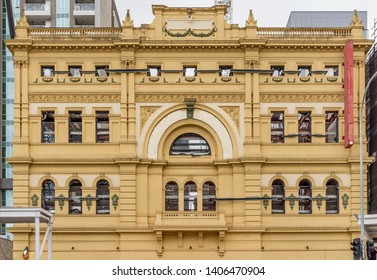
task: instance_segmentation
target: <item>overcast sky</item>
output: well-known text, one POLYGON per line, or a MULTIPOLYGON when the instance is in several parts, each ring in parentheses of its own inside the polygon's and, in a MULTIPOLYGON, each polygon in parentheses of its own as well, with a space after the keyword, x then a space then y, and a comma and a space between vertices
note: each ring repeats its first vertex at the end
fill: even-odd
MULTIPOLYGON (((377 18, 377 0, 284 0, 233 0, 233 23, 244 26, 250 10, 253 10, 254 17, 257 21, 258 26, 269 27, 282 27, 286 25, 291 11, 351 11, 356 10, 368 12, 368 29, 371 30, 375 18, 377 18)), ((153 16, 151 6, 153 4, 159 4, 168 6, 183 7, 202 7, 214 5, 215 0, 115 0, 121 21, 124 19, 127 9, 130 9, 132 19, 133 19, 135 26, 140 26, 140 24, 148 24, 152 22, 153 16)))

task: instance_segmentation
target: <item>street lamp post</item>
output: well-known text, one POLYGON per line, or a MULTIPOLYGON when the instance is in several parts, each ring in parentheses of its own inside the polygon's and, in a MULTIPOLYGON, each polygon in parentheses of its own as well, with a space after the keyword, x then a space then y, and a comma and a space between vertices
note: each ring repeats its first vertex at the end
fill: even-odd
POLYGON ((367 84, 365 88, 363 96, 359 113, 359 138, 360 160, 360 228, 361 234, 360 232, 361 248, 361 257, 364 261, 365 258, 364 253, 364 234, 365 236, 364 227, 364 201, 363 180, 363 164, 362 133, 362 114, 365 101, 366 92, 367 92, 369 88, 371 83, 377 76, 377 71, 370 79, 367 84))

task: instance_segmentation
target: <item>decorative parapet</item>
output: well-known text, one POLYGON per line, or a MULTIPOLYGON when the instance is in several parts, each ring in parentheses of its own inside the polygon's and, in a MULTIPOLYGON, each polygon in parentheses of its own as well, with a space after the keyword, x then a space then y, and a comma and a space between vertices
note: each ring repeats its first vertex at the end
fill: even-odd
POLYGON ((257 32, 257 37, 267 38, 284 39, 310 38, 330 38, 328 37, 346 38, 351 37, 351 28, 287 28, 281 27, 283 28, 276 27, 270 28, 272 27, 258 27, 257 32))
POLYGON ((28 28, 28 36, 36 38, 50 37, 61 38, 120 38, 122 34, 122 28, 28 28))

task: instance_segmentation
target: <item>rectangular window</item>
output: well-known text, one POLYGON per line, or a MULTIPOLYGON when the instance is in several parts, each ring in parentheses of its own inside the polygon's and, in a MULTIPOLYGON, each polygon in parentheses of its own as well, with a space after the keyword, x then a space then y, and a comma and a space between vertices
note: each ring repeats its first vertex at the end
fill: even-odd
POLYGON ((284 143, 284 112, 271 112, 271 143, 284 143))
POLYGON ((339 142, 338 127, 338 112, 334 112, 328 111, 330 112, 326 112, 326 143, 337 143, 339 142))
POLYGON ((326 74, 324 75, 332 77, 334 76, 338 76, 338 72, 339 72, 338 66, 325 66, 325 68, 326 74))
POLYGON ((192 77, 197 76, 197 67, 195 66, 184 66, 183 71, 184 76, 187 77, 192 77))
POLYGON ((68 66, 69 76, 72 77, 81 77, 82 66, 77 66, 77 65, 75 66, 68 66))
POLYGON ((107 111, 99 111, 101 112, 96 112, 96 142, 99 143, 109 143, 109 112, 107 111))
POLYGON ((284 76, 284 66, 279 66, 279 65, 277 66, 271 66, 271 70, 273 71, 271 75, 272 76, 284 76))
POLYGON ((232 73, 233 67, 231 66, 220 66, 219 68, 219 72, 220 76, 224 77, 228 77, 233 76, 233 71, 232 73))
POLYGON ((41 76, 44 77, 50 77, 54 76, 54 66, 41 66, 41 76))
POLYGON ((311 66, 298 66, 298 68, 299 74, 298 74, 300 77, 311 76, 311 66))
POLYGON ((55 141, 55 131, 54 116, 54 112, 52 111, 44 111, 46 112, 42 112, 42 120, 41 124, 42 130, 42 140, 41 138, 42 143, 54 143, 55 141))
POLYGON ((148 69, 147 76, 152 77, 156 77, 161 76, 161 67, 159 66, 148 66, 148 69))
POLYGON ((98 65, 96 66, 95 67, 95 76, 99 77, 103 77, 108 76, 108 72, 105 70, 109 69, 109 66, 107 65, 98 65))
POLYGON ((311 112, 299 112, 298 115, 298 142, 301 143, 311 143, 311 112))
POLYGON ((72 143, 82 143, 82 116, 81 112, 69 112, 69 142, 72 143))

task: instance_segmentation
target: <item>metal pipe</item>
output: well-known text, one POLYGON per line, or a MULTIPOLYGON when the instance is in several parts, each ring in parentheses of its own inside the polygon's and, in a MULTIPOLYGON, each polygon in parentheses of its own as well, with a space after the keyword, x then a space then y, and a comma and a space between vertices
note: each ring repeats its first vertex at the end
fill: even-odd
POLYGON ((363 180, 363 158, 362 137, 362 114, 365 101, 366 92, 367 92, 369 88, 371 83, 377 76, 377 71, 371 78, 368 82, 365 88, 360 108, 359 115, 359 138, 360 160, 360 227, 361 253, 361 257, 364 261, 365 258, 364 253, 364 238, 365 234, 364 223, 364 201, 363 180))

